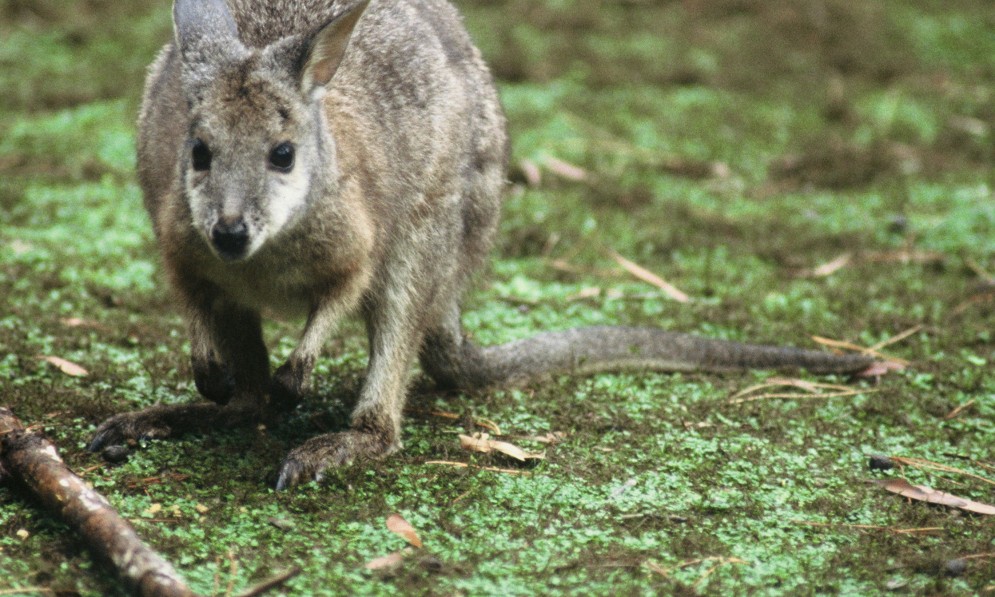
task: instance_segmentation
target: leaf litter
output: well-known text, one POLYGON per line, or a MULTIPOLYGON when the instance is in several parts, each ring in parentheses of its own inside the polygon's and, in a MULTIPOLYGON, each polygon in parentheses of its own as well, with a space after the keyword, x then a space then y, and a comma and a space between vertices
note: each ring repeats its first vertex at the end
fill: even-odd
POLYGON ((995 506, 960 497, 949 493, 933 489, 923 485, 913 485, 903 478, 891 478, 893 479, 875 480, 873 482, 888 491, 913 500, 950 507, 985 515, 995 515, 995 506))
POLYGON ((545 452, 529 452, 511 443, 498 440, 491 440, 488 433, 478 433, 471 436, 459 434, 460 443, 462 448, 470 451, 482 453, 498 452, 522 462, 545 459, 545 452))

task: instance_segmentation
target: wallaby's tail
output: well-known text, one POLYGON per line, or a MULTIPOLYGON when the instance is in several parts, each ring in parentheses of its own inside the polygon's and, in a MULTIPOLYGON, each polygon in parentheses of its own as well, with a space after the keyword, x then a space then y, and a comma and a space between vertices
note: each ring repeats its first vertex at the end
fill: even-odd
POLYGON ((528 338, 496 346, 478 347, 463 337, 458 347, 449 342, 434 343, 445 338, 427 337, 422 356, 423 367, 441 386, 467 388, 497 385, 514 385, 557 374, 589 374, 612 371, 719 371, 739 369, 804 369, 814 373, 856 373, 873 364, 873 358, 865 355, 836 355, 824 352, 786 347, 746 344, 648 328, 620 327, 611 326, 580 328, 557 332, 547 332, 528 338))

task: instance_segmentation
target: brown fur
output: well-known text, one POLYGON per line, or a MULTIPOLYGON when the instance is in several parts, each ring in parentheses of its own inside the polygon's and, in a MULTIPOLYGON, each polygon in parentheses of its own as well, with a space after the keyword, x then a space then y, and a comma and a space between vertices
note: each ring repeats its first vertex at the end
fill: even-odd
POLYGON ((352 430, 315 437, 289 453, 280 470, 279 488, 320 477, 326 467, 390 453, 400 447, 401 417, 409 373, 415 357, 440 385, 465 388, 523 382, 557 372, 802 367, 818 371, 854 371, 869 364, 868 359, 781 348, 743 345, 641 328, 592 328, 545 334, 499 347, 477 348, 466 339, 460 323, 459 302, 471 276, 484 262, 497 226, 508 150, 504 119, 490 75, 452 7, 443 0, 344 2, 328 0, 175 0, 176 41, 167 45, 151 68, 139 122, 139 176, 168 277, 188 321, 197 390, 214 403, 154 408, 113 417, 102 425, 91 445, 93 449, 141 436, 160 437, 254 422, 297 403, 326 337, 339 319, 357 310, 366 321, 370 346, 367 376, 352 417, 352 430), (303 336, 288 360, 271 377, 260 328, 261 310, 308 317, 303 336), (272 156, 285 142, 293 145, 293 168, 283 169, 272 156))

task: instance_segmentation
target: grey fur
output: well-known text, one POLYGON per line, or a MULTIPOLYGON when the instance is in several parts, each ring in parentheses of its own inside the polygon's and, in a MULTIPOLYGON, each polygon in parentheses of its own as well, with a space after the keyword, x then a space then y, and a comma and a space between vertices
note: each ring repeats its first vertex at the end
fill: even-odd
POLYGON ((320 0, 175 0, 175 42, 166 45, 151 68, 139 120, 138 172, 166 270, 189 326, 193 368, 198 390, 213 403, 159 407, 112 417, 100 427, 90 447, 94 450, 135 437, 158 437, 252 423, 294 405, 305 389, 323 342, 339 319, 357 310, 366 321, 370 346, 369 365, 349 431, 316 437, 289 453, 280 470, 279 488, 321 477, 326 467, 388 454, 400 447, 400 420, 414 358, 442 386, 465 388, 523 382, 554 373, 634 369, 654 370, 805 367, 817 372, 860 370, 871 360, 794 349, 737 344, 642 328, 591 328, 552 333, 496 347, 478 348, 467 339, 460 324, 460 299, 473 273, 483 265, 497 226, 508 152, 504 117, 489 73, 454 9, 444 0, 347 2, 320 0), (308 317, 303 336, 288 360, 271 377, 259 324, 262 310, 308 317), (279 145, 292 143, 293 168, 275 158, 279 145))

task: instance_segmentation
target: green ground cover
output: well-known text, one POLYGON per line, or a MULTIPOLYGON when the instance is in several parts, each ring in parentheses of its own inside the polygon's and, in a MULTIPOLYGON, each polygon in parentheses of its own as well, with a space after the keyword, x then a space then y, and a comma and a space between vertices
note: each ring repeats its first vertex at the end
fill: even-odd
MULTIPOLYGON (((715 1, 477 0, 458 3, 498 79, 514 138, 513 181, 493 265, 467 299, 466 324, 480 343, 500 342, 546 329, 605 323, 655 325, 719 337, 812 346, 814 334, 869 346, 915 329, 884 351, 911 362, 909 369, 875 380, 803 379, 848 384, 856 395, 735 402, 729 398, 771 374, 604 375, 466 395, 436 393, 416 373, 402 452, 382 462, 336 471, 325 485, 274 493, 274 472, 285 452, 309 435, 343 426, 363 374, 365 348, 359 324, 349 323, 328 344, 314 390, 299 410, 262 428, 144 444, 123 464, 111 466, 83 449, 98 423, 115 412, 195 399, 184 328, 167 294, 134 175, 134 119, 145 66, 170 33, 169 3, 76 2, 0 0, 0 402, 47 432, 72 466, 111 501, 204 594, 225 594, 295 565, 304 571, 286 586, 289 594, 762 594, 995 593, 995 518, 903 500, 866 481, 894 475, 982 502, 995 503, 995 466, 995 169, 995 15, 988 1, 719 0, 715 1), (524 468, 496 454, 468 454, 456 439, 473 419, 494 421, 516 444, 548 453, 545 461, 524 468), (383 522, 393 512, 410 521, 425 543, 394 570, 368 571, 364 564, 406 546, 383 522), (619 269, 609 249, 661 275, 694 299, 682 305, 619 269), (870 471, 867 458, 877 453, 927 459, 977 476, 931 470, 870 471), (69 377, 37 357, 58 356, 85 367, 88 376, 69 377), (547 447, 525 438, 563 432, 561 442, 547 447), (571 180, 557 159, 582 169, 584 180, 571 180), (528 163, 540 167, 541 182, 527 185, 528 163), (472 463, 463 470, 429 461, 472 463)), ((123 595, 110 571, 17 487, 0 484, 0 594, 123 595)), ((300 322, 272 322, 266 329, 275 364, 290 353, 300 322)))

